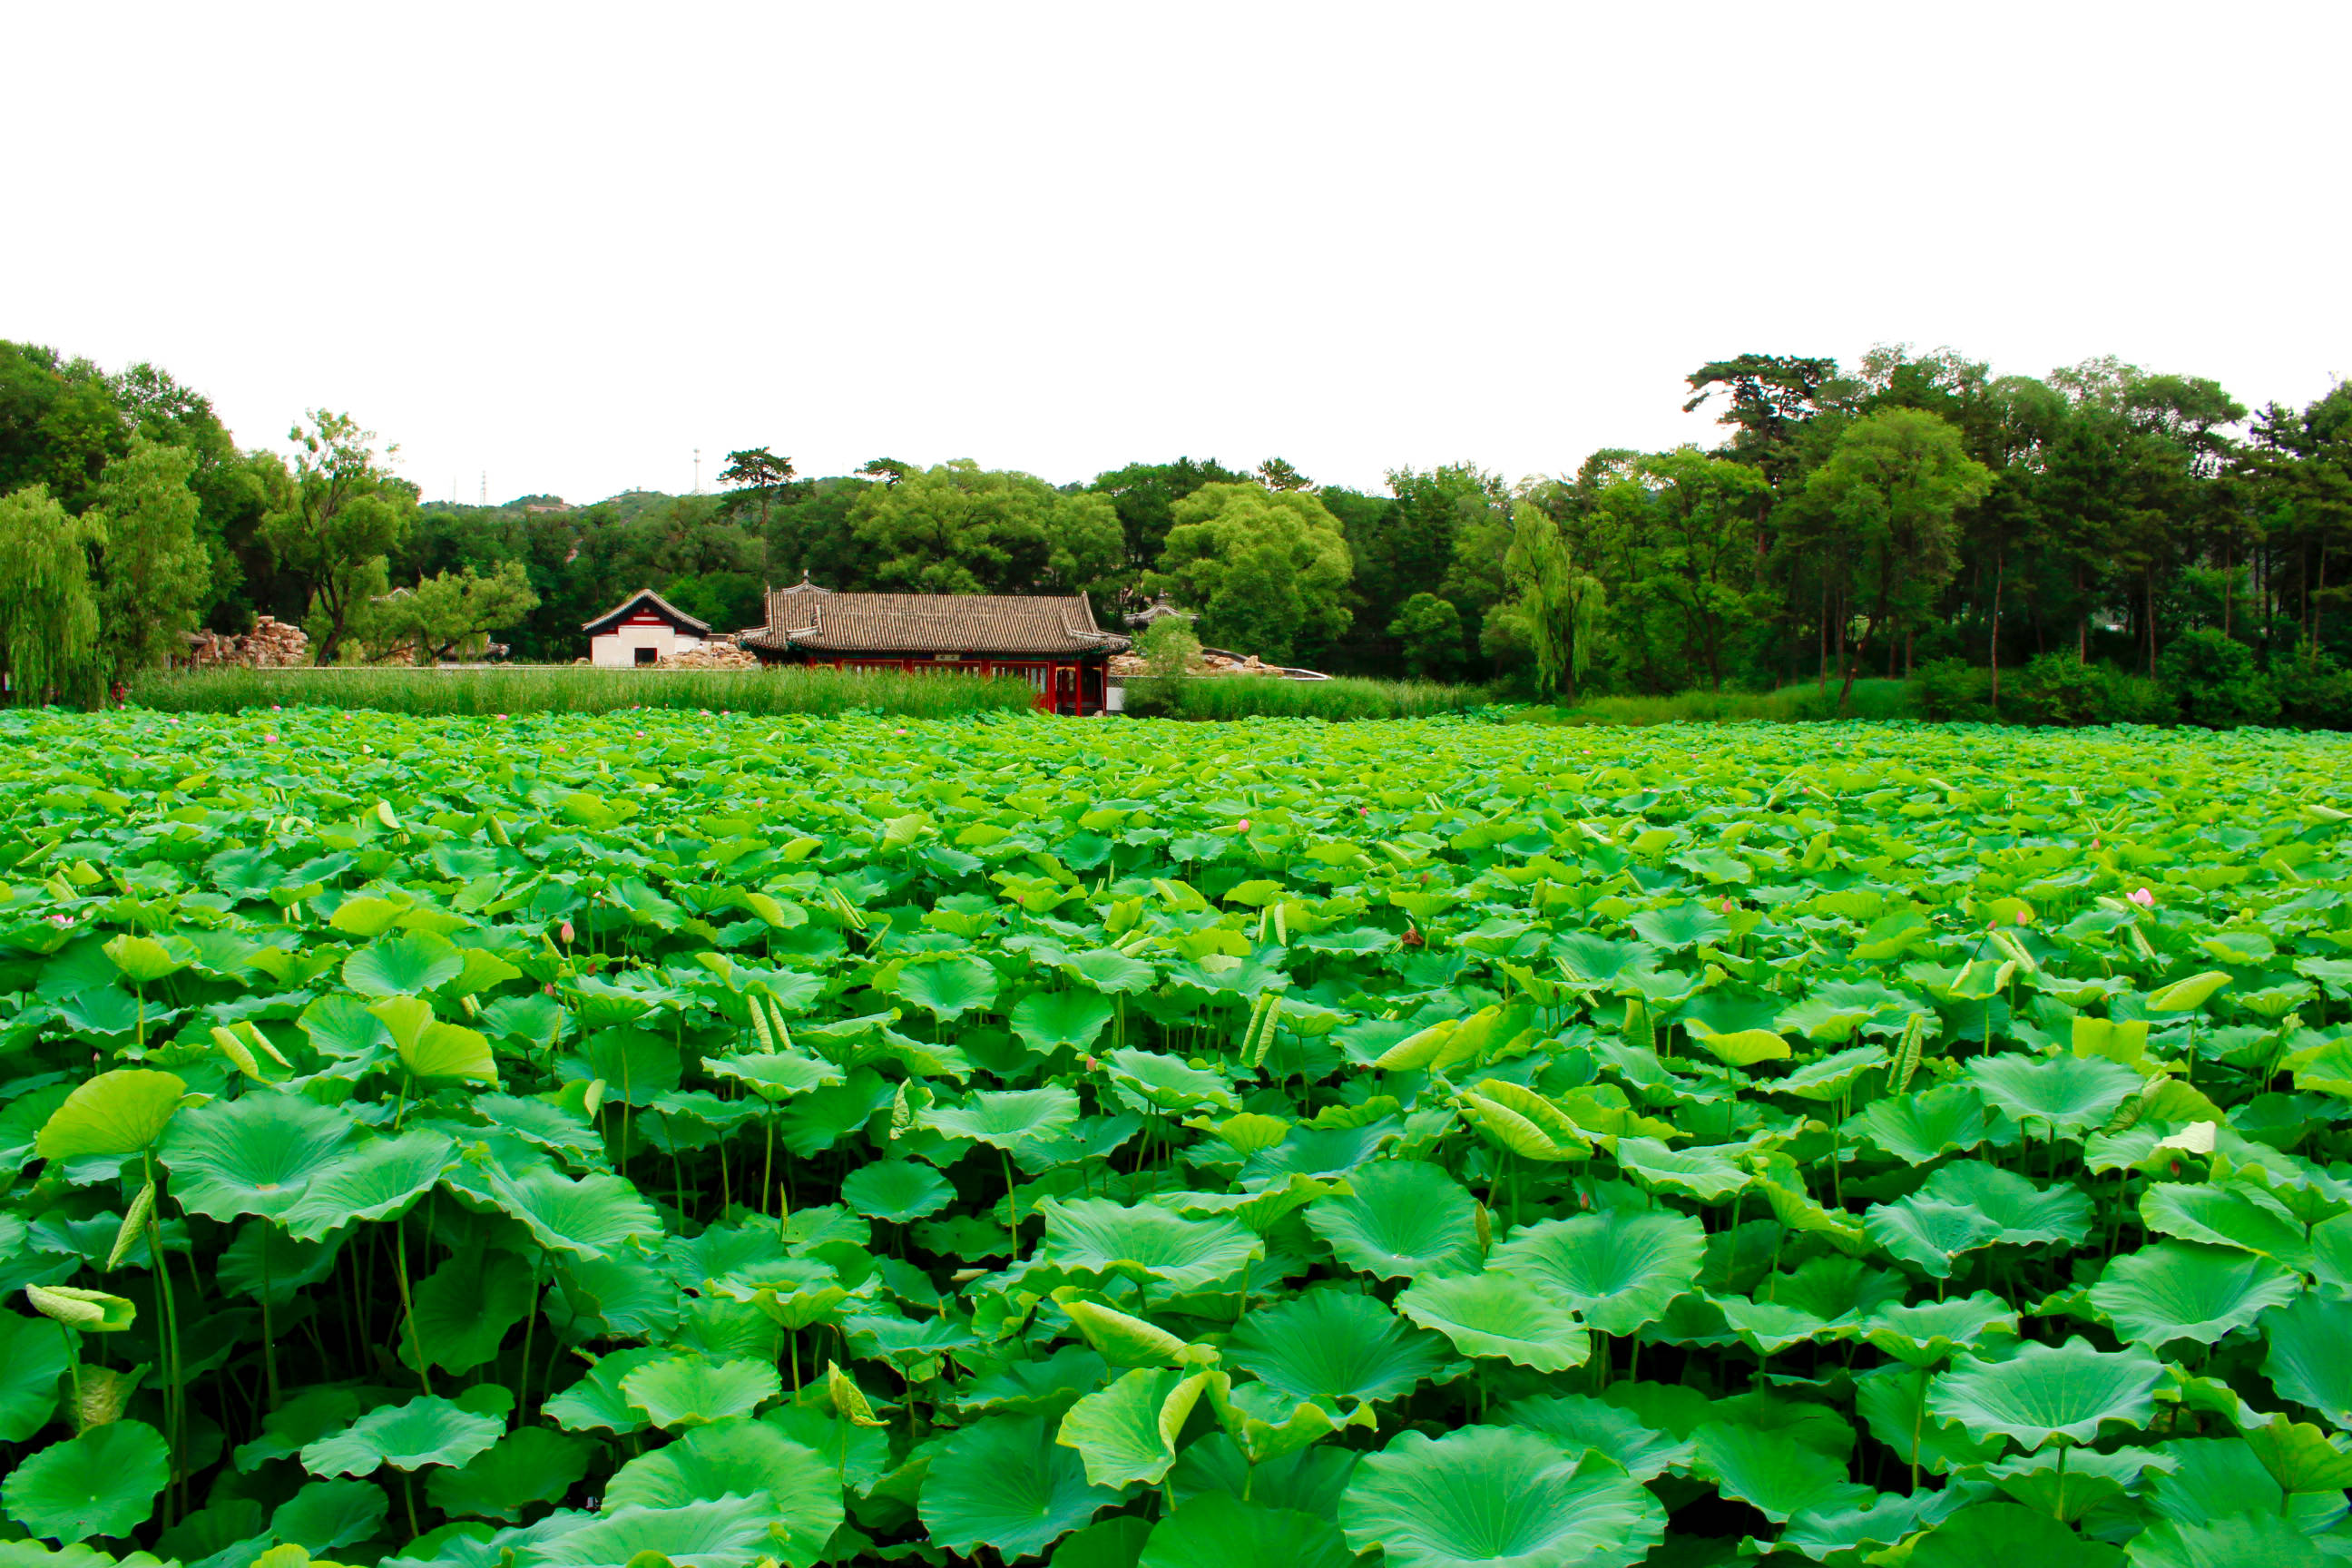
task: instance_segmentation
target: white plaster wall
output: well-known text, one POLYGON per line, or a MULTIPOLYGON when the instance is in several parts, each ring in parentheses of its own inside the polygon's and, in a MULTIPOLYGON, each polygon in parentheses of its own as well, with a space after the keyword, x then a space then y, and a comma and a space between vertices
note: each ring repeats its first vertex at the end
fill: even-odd
POLYGON ((636 648, 652 647, 658 658, 701 647, 703 640, 664 625, 646 626, 624 625, 614 630, 592 638, 591 663, 601 668, 633 668, 636 662, 636 648))

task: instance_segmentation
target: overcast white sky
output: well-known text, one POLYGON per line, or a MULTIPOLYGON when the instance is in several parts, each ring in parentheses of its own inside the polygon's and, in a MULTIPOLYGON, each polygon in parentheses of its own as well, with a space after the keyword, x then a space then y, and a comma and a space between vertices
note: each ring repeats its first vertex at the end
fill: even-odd
POLYGON ((2352 55, 2352 8, 2342 4, 1612 5, 9 5, 0 11, 9 234, 0 247, 0 332, 117 366, 149 358, 209 395, 245 444, 277 444, 304 407, 346 409, 385 437, 428 498, 551 491, 583 501, 628 488, 685 489, 729 448, 765 444, 823 474, 884 455, 926 463, 963 456, 1067 482, 1130 461, 1211 456, 1240 468, 1278 452, 1316 479, 1376 489, 1386 468, 1468 459, 1517 476, 1571 468, 1592 447, 1716 440, 1708 417, 1678 413, 1691 368, 1743 351, 1858 355, 1877 341, 1954 345, 2007 373, 2039 374, 2096 353, 2219 379, 2245 403, 2310 400, 2352 366, 2342 70, 2352 55))

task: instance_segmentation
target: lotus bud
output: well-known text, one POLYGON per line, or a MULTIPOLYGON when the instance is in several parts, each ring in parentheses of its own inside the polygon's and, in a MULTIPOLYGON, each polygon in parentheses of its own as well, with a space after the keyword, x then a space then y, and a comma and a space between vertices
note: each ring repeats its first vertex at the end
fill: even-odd
POLYGON ((559 932, 560 940, 567 945, 574 942, 575 933, 573 924, 567 920, 562 923, 559 932))
POLYGON ((2131 891, 2128 895, 2129 901, 2143 908, 2153 909, 2155 902, 2154 896, 2148 889, 2143 886, 2131 891))
POLYGON ((1244 818, 1238 821, 1237 829, 1242 832, 1246 833, 1250 828, 1250 823, 1248 819, 1244 818))

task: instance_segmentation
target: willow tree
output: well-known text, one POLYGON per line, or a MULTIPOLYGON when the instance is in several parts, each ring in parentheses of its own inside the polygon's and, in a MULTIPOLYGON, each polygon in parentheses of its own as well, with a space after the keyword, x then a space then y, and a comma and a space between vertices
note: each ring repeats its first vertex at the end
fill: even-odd
POLYGON ((1513 540, 1505 558, 1505 572, 1517 589, 1536 659, 1538 688, 1547 695, 1564 694, 1571 704, 1577 700, 1579 681, 1590 665, 1603 600, 1602 584, 1577 560, 1558 523, 1546 510, 1521 500, 1513 505, 1513 540))
POLYGON ((0 663, 15 701, 38 703, 56 695, 84 701, 97 695, 100 617, 90 579, 89 549, 104 539, 99 520, 71 515, 40 483, 0 497, 0 663))

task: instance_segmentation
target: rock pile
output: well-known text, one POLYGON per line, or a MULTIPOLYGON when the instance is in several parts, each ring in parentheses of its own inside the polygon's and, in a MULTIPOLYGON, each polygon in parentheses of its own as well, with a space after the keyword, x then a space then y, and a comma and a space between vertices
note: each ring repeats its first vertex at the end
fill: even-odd
POLYGON ((708 670, 716 669, 748 669, 760 668, 760 659, 750 651, 730 641, 714 640, 700 647, 665 657, 657 661, 656 668, 669 669, 708 670))
MULTIPOLYGON (((1286 667, 1267 664, 1255 655, 1243 656, 1221 650, 1203 649, 1186 673, 1195 676, 1264 676, 1295 678, 1310 673, 1293 670, 1286 667)), ((1113 655, 1108 662, 1110 675, 1139 679, 1150 674, 1148 661, 1138 654, 1113 655)))
POLYGON ((249 668, 280 668, 308 665, 310 658, 307 635, 300 627, 265 615, 258 617, 250 632, 232 637, 203 630, 187 633, 186 663, 192 668, 238 666, 249 668))

